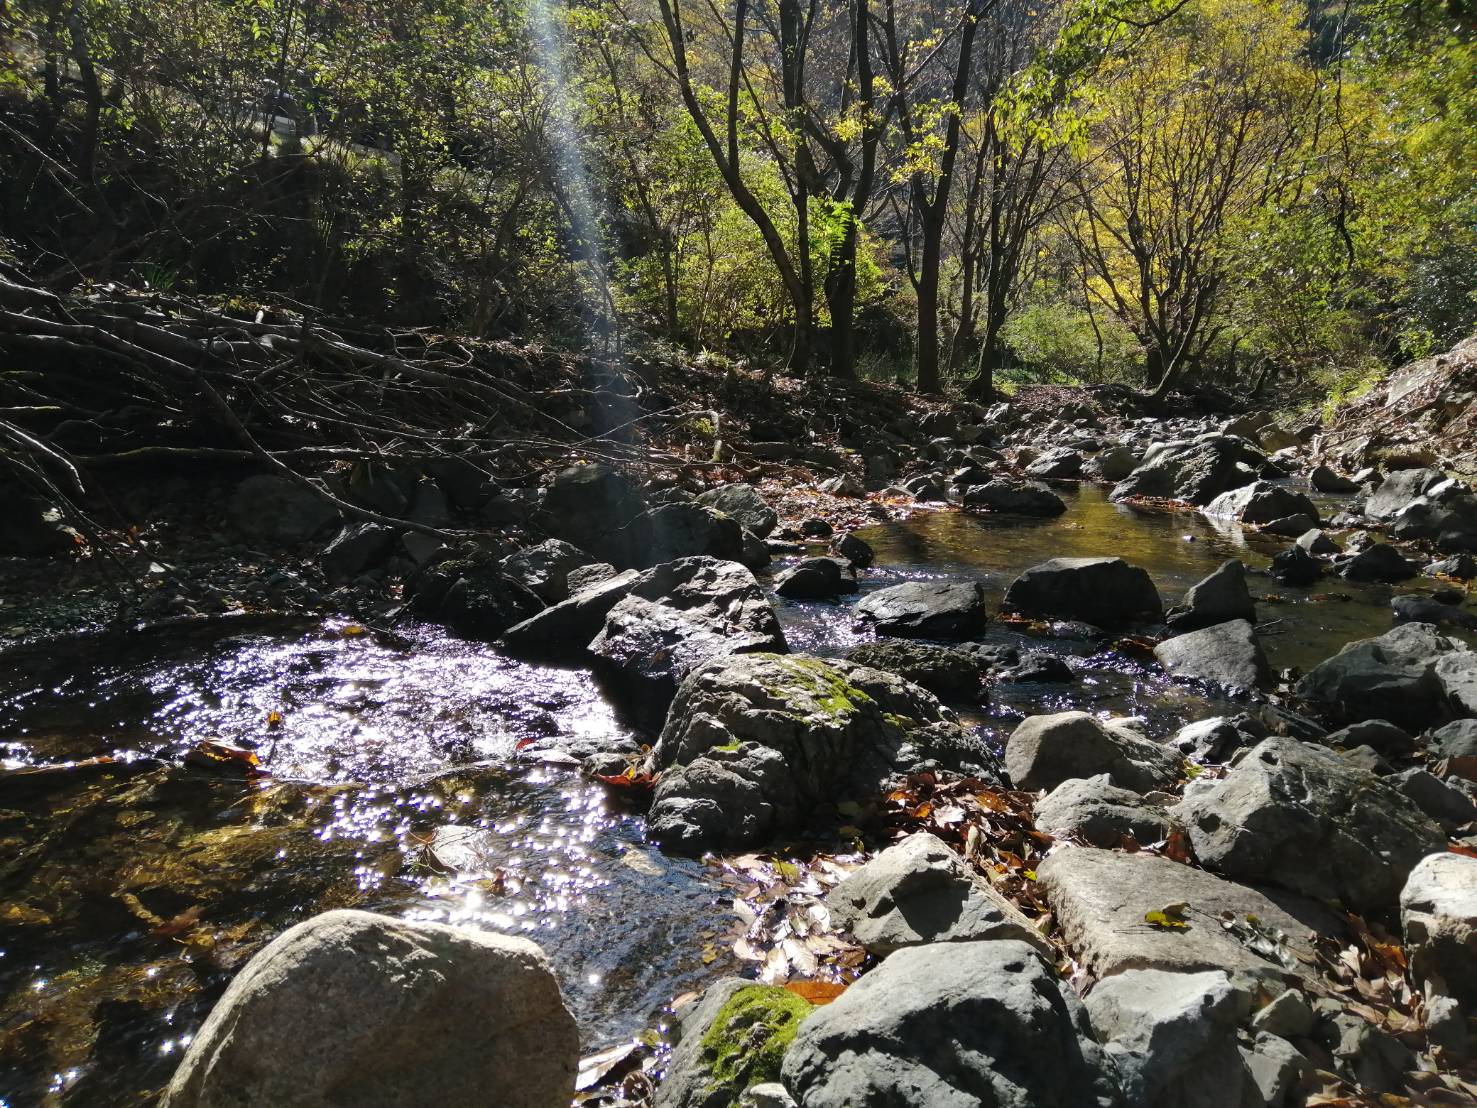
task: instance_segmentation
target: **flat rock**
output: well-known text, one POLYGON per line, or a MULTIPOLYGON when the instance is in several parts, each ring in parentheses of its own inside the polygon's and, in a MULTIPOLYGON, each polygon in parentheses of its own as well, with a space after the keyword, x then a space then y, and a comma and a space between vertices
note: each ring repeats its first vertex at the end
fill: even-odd
POLYGON ((586 658, 591 640, 600 632, 611 609, 628 595, 639 574, 634 570, 625 570, 577 592, 568 599, 541 611, 505 631, 498 643, 511 656, 532 660, 576 662, 586 658))
POLYGON ((881 635, 951 640, 972 639, 983 632, 988 619, 984 588, 980 582, 936 581, 915 581, 881 589, 862 598, 855 607, 858 621, 881 635))
MULTIPOLYGON (((1304 975, 1314 976, 1310 927, 1259 891, 1160 856, 1076 847, 1053 852, 1038 868, 1038 881, 1058 921, 1065 942, 1076 959, 1101 978, 1132 969, 1154 968, 1182 972, 1223 970, 1239 981, 1243 977, 1289 983, 1304 975), (1258 955, 1219 922, 1224 911, 1243 921, 1250 916, 1287 935, 1285 946, 1301 968, 1291 968, 1280 961, 1258 955), (1188 905, 1185 929, 1160 929, 1146 923, 1145 914, 1183 903, 1188 905)), ((1316 910, 1309 918, 1321 929, 1337 921, 1316 910)))
POLYGON ((1244 620, 1234 620, 1168 639, 1158 644, 1153 652, 1163 667, 1174 677, 1201 681, 1235 690, 1247 690, 1267 687, 1271 682, 1271 671, 1252 624, 1244 620))
POLYGON ((917 832, 882 851, 839 883, 825 898, 834 924, 850 932, 870 952, 882 958, 902 948, 940 942, 962 942, 1008 938, 1026 942, 1048 957, 1051 949, 1014 905, 999 893, 945 842, 926 832, 917 832))
POLYGON ((1153 622, 1162 616, 1162 607, 1158 592, 1145 571, 1118 558, 1055 558, 1025 570, 1007 589, 1003 605, 1009 610, 1030 617, 1081 620, 1098 626, 1111 628, 1138 621, 1153 622))
POLYGON ((905 639, 886 639, 861 644, 848 651, 846 658, 859 664, 894 673, 946 699, 961 699, 977 703, 987 697, 984 681, 989 668, 988 661, 975 654, 960 649, 905 639))

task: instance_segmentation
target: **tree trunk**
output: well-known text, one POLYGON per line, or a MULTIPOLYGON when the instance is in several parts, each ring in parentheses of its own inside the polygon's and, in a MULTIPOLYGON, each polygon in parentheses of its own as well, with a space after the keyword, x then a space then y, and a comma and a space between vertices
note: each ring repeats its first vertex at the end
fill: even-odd
POLYGON ((857 230, 855 220, 849 220, 847 233, 832 259, 832 264, 824 287, 831 319, 831 354, 830 375, 847 380, 855 380, 855 325, 857 230))
POLYGON ((918 310, 918 329, 916 357, 916 386, 918 391, 927 395, 940 392, 938 315, 939 272, 942 228, 940 224, 924 226, 917 288, 918 310))

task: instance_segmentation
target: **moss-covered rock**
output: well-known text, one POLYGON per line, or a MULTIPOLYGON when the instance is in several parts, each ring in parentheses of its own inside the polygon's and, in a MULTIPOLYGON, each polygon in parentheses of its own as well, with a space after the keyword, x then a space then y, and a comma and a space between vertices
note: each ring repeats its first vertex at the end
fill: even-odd
POLYGON ((658 1108, 725 1108, 736 1103, 745 1090, 755 1085, 778 1080, 783 1057, 803 1021, 813 1012, 813 1006, 788 989, 737 979, 727 979, 712 986, 679 1024, 677 1042, 657 1099, 658 1108))

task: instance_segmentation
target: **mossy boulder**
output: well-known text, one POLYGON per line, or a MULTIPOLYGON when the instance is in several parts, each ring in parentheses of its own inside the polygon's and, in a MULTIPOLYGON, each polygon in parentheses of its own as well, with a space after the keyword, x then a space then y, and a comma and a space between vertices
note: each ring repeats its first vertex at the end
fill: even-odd
POLYGON ((966 734, 953 714, 930 693, 894 674, 851 663, 807 656, 757 653, 712 659, 693 671, 680 687, 648 767, 661 772, 649 821, 650 834, 665 844, 686 850, 745 846, 796 827, 843 800, 874 795, 892 775, 934 766, 980 771, 988 758, 982 744, 966 734))
POLYGON ((800 1026, 815 1008, 789 989, 732 978, 715 983, 680 1021, 672 1057, 656 1098, 657 1108, 730 1108, 749 1087, 779 1080, 782 1059, 800 1026))

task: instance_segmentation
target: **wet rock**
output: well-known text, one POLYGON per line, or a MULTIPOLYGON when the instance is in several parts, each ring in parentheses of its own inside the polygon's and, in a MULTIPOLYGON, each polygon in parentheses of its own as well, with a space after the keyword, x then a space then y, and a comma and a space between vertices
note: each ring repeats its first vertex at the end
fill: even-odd
POLYGON ((576 592, 567 600, 541 611, 504 632, 498 642, 510 656, 531 660, 575 662, 586 660, 589 643, 600 632, 611 609, 628 595, 639 575, 636 570, 625 570, 576 592))
POLYGON ((273 475, 255 475, 240 482, 227 502, 227 514, 233 526, 249 539, 288 546, 303 543, 327 531, 340 518, 337 509, 312 491, 289 479, 273 475))
POLYGON ((928 832, 917 832, 882 851, 836 886, 825 899, 834 924, 851 933, 870 953, 883 958, 902 948, 932 943, 1008 939, 1024 941, 1048 958, 1052 950, 1015 906, 1001 895, 948 845, 928 832))
POLYGON ((500 564, 502 573, 527 587, 546 603, 555 604, 567 599, 569 595, 568 576, 571 571, 595 563, 589 555, 570 544, 557 539, 550 539, 535 545, 525 547, 504 558, 500 564))
POLYGON ((881 635, 938 639, 970 639, 982 633, 987 623, 987 608, 983 584, 976 582, 917 581, 893 586, 868 594, 856 606, 856 615, 860 623, 881 635))
POLYGON ((1432 852, 1413 868, 1399 896, 1401 921, 1412 977, 1416 982, 1435 981, 1435 992, 1454 997, 1467 1006, 1477 1005, 1477 859, 1447 852, 1432 852))
POLYGON ((723 655, 787 650, 785 639, 774 612, 751 573, 738 563, 694 556, 665 563, 642 573, 631 585, 629 593, 609 610, 602 629, 589 644, 593 667, 602 684, 632 717, 655 727, 660 725, 681 681, 705 661, 723 655))
POLYGON ((1337 922, 1336 918, 1296 909, 1309 918, 1300 921, 1261 892, 1160 856, 1080 847, 1055 851, 1038 868, 1038 884, 1057 918, 1063 939, 1075 958, 1101 979, 1128 969, 1153 968, 1186 972, 1223 969, 1238 983, 1247 978, 1276 983, 1295 981, 1303 971, 1255 952, 1221 924, 1223 912, 1242 922, 1250 917, 1287 935, 1287 949, 1297 958, 1310 959, 1293 965, 1312 966, 1313 948, 1307 937, 1310 924, 1320 931, 1337 922), (1183 903, 1190 905, 1184 929, 1158 929, 1145 924, 1145 914, 1183 903))
POLYGON ((1352 494, 1360 491, 1360 485, 1354 481, 1337 473, 1327 465, 1319 464, 1309 473, 1309 482, 1312 488, 1319 492, 1330 494, 1352 494))
POLYGON ((1398 550, 1386 544, 1374 543, 1341 562, 1338 568, 1340 575, 1350 580, 1394 582, 1405 580, 1417 574, 1417 568, 1403 557, 1398 550))
POLYGON ((1025 616, 1082 620, 1095 625, 1111 628, 1138 621, 1153 622, 1160 618, 1162 611, 1159 595, 1147 573, 1119 558, 1055 558, 1025 570, 1007 589, 1004 600, 1005 608, 1025 616))
POLYGON ((1175 826, 1162 807, 1150 802, 1135 792, 1112 785, 1109 775, 1102 774, 1089 778, 1073 778, 1062 782, 1035 805, 1037 829, 1056 837, 1075 836, 1092 845, 1110 848, 1119 846, 1127 836, 1142 845, 1163 841, 1175 826))
POLYGON ((1408 797, 1427 815, 1445 827, 1450 828, 1477 820, 1477 805, 1467 793, 1421 768, 1413 767, 1393 776, 1390 783, 1408 797))
POLYGON ((850 568, 834 558, 818 557, 805 559, 775 578, 775 592, 788 599, 834 599, 843 592, 856 592, 857 585, 850 568))
POLYGON ((1262 742, 1239 761, 1224 779, 1187 788, 1185 798, 1169 812, 1186 826, 1195 858, 1204 866, 1232 878, 1275 885, 1310 897, 1341 901, 1360 912, 1392 905, 1410 869, 1427 853, 1445 846, 1441 829, 1407 797, 1368 772, 1350 764, 1325 747, 1274 736, 1262 742))
POLYGON ((641 496, 629 481, 610 466, 602 464, 584 464, 568 467, 554 477, 543 500, 539 518, 545 532, 619 566, 629 566, 631 554, 628 538, 620 533, 646 508, 641 496))
POLYGON ((892 639, 860 644, 848 652, 847 659, 862 665, 896 674, 945 699, 958 698, 977 703, 986 698, 984 682, 989 662, 971 653, 947 647, 903 639, 892 639))
POLYGON ((1155 647, 1155 655, 1167 672, 1177 678, 1197 680, 1235 690, 1263 689, 1271 683, 1271 671, 1252 624, 1245 620, 1235 620, 1164 640, 1155 647))
POLYGON ((937 944, 898 951, 803 1023, 783 1064, 784 1084, 805 1108, 854 1108, 859 1105, 887 1105, 891 1108, 936 1108, 947 1105, 1012 1105, 1035 1108, 1105 1108, 1115 1100, 1099 1046, 1092 1041, 1080 1003, 1025 942, 1003 941, 937 944))
POLYGON ((1315 527, 1300 534, 1297 538, 1297 546, 1314 556, 1325 556, 1336 555, 1342 552, 1341 548, 1329 537, 1325 531, 1315 527))
POLYGON ((1075 681, 1078 677, 1067 661, 1060 656, 1043 651, 1028 651, 1019 656, 1016 663, 998 675, 1000 680, 1011 683, 1037 682, 1042 683, 1058 683, 1075 681))
POLYGON ((1107 774, 1115 785, 1143 793, 1174 782, 1180 774, 1181 761, 1175 753, 1135 732, 1120 720, 1108 724, 1085 712, 1073 711, 1026 717, 1007 739, 1004 756, 1006 771, 1016 789, 1053 789, 1067 779, 1107 774))
POLYGON ((742 483, 733 483, 710 490, 697 497, 697 503, 715 510, 734 519, 743 527, 762 540, 772 533, 778 522, 778 515, 754 486, 742 483))
POLYGON ((657 1108, 726 1108, 738 1104, 745 1091, 778 1080, 784 1055, 802 1023, 815 1009, 791 990, 730 977, 708 987, 701 1000, 686 1010, 675 1027, 676 1042, 654 1102, 657 1108))
POLYGON ((1047 488, 1034 482, 1000 479, 964 488, 961 499, 965 506, 993 512, 1015 514, 1037 517, 1054 517, 1066 512, 1066 503, 1047 488))
POLYGON ((1391 598, 1391 611, 1396 622, 1413 622, 1461 627, 1469 630, 1477 628, 1477 616, 1458 607, 1432 598, 1407 594, 1391 598))
MULTIPOLYGON (((1315 526, 1320 516, 1316 507, 1305 495, 1266 481, 1258 481, 1220 495, 1203 509, 1206 515, 1216 518, 1234 519, 1247 524, 1263 524, 1293 516, 1306 516, 1315 526)), ((1297 533, 1307 528, 1302 526, 1297 533)))
POLYGON ((1339 653, 1314 667, 1297 685, 1298 696, 1318 708, 1333 724, 1348 724, 1370 719, 1385 719, 1407 729, 1421 730, 1444 713, 1444 693, 1434 671, 1437 658, 1457 645, 1428 624, 1401 624, 1382 636, 1348 643, 1339 653))
POLYGON ((1256 610, 1246 582, 1245 567, 1241 561, 1233 559, 1225 562, 1214 572, 1190 588, 1179 605, 1168 611, 1166 621, 1173 630, 1185 632, 1235 620, 1256 621, 1256 610))
POLYGON ((744 528, 741 538, 741 548, 738 560, 749 569, 757 571, 769 566, 773 560, 767 543, 744 528))
POLYGON ((1262 525, 1262 531, 1267 534, 1293 538, 1297 538, 1311 530, 1316 528, 1318 520, 1314 517, 1303 514, 1289 516, 1272 520, 1262 525))
POLYGON ((1295 545, 1280 552, 1273 557, 1270 568, 1271 575, 1277 580, 1284 584, 1296 586, 1306 586, 1317 582, 1322 576, 1324 571, 1321 563, 1301 545, 1295 545))
POLYGON ((944 765, 975 765, 986 755, 960 728, 955 717, 930 694, 894 675, 843 661, 758 653, 711 659, 694 670, 682 684, 649 763, 661 772, 648 821, 649 834, 662 843, 688 850, 746 846, 795 827, 813 817, 818 807, 847 799, 873 796, 893 773, 910 771, 934 761, 944 765))
POLYGON ((491 565, 472 559, 453 559, 440 562, 424 572, 413 587, 412 606, 419 615, 444 625, 461 637, 486 641, 494 641, 511 627, 529 618, 544 607, 538 597, 521 584, 500 573, 491 565))
POLYGON ((854 567, 860 569, 868 568, 874 563, 875 555, 871 545, 850 532, 836 538, 832 544, 832 549, 835 554, 846 560, 854 567))
POLYGON ((562 1108, 571 1100, 579 1051, 579 1034, 543 952, 527 939, 350 911, 331 911, 289 929, 267 946, 235 977, 192 1042, 164 1097, 169 1108, 235 1108, 243 1104, 309 1108, 330 1104, 434 1108, 480 1102, 495 1088, 501 1103, 529 1108, 562 1108))
POLYGON ((321 560, 325 572, 333 580, 348 580, 383 564, 394 551, 398 534, 393 528, 375 523, 351 523, 345 525, 325 549, 321 560))
POLYGON ((1084 999, 1095 1038, 1104 1045, 1119 1072, 1127 1103, 1154 1108, 1179 1108, 1191 1104, 1205 1108, 1243 1108, 1244 1085, 1249 1082, 1236 1045, 1236 1027, 1249 1011, 1252 997, 1245 989, 1235 986, 1224 972, 1175 973, 1157 969, 1130 969, 1100 981, 1084 999))
POLYGON ((1026 467, 1026 473, 1032 477, 1048 479, 1074 479, 1081 476, 1084 461, 1082 455, 1076 450, 1065 447, 1049 449, 1026 467))

